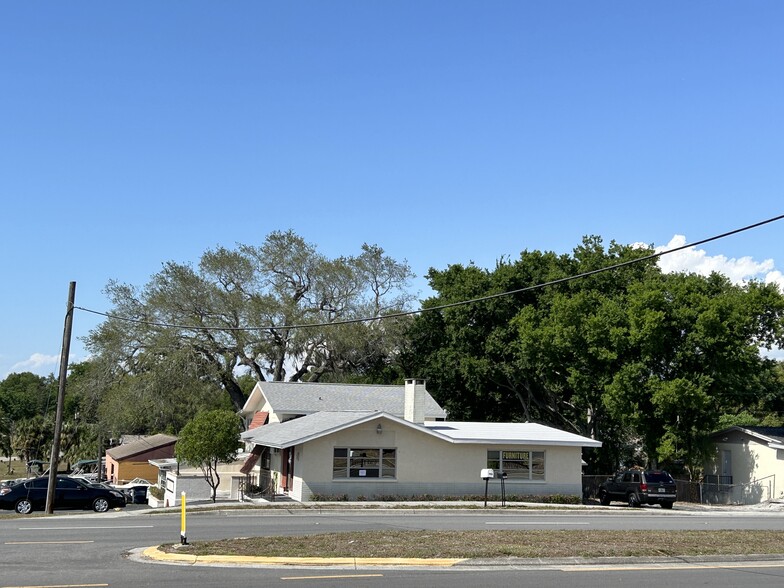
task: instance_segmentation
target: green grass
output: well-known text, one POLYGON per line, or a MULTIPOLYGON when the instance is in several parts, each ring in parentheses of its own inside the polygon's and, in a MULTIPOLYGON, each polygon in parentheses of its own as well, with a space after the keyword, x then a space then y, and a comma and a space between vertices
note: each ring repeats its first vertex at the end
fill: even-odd
POLYGON ((9 462, 3 460, 0 464, 0 480, 20 478, 21 477, 26 477, 27 473, 25 463, 16 458, 12 458, 10 464, 10 472, 9 469, 9 462))
POLYGON ((513 557, 524 558, 684 556, 784 554, 784 531, 579 531, 569 530, 489 531, 373 531, 287 537, 258 537, 204 542, 198 541, 186 546, 162 546, 162 550, 201 555, 283 556, 290 557, 392 557, 415 558, 496 558, 513 557))

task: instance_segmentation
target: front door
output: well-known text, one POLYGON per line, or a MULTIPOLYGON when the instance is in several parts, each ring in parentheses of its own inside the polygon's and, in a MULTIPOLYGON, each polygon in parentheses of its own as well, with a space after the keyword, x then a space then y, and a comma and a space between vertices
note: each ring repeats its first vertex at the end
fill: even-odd
POLYGON ((294 461, 295 447, 292 447, 283 449, 282 454, 282 486, 284 491, 288 492, 293 489, 294 461))
POLYGON ((732 467, 731 450, 722 450, 722 464, 721 473, 722 479, 720 483, 727 484, 732 484, 732 467))

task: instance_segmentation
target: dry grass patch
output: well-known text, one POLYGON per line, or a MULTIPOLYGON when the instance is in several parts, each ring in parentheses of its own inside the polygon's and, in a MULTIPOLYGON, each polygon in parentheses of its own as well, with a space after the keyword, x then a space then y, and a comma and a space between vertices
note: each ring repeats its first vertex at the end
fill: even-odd
POLYGON ((258 537, 194 543, 186 546, 163 546, 164 551, 176 551, 199 555, 230 555, 284 557, 392 557, 421 558, 482 558, 517 557, 523 558, 721 555, 784 554, 784 531, 573 531, 374 531, 287 537, 258 537))

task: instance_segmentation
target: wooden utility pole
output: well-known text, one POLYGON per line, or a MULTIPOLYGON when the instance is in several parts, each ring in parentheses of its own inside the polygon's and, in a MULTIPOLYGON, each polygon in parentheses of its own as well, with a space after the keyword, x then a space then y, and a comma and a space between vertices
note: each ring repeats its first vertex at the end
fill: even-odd
POLYGON ((69 293, 65 321, 59 373, 59 382, 54 436, 50 461, 48 485, 45 512, 52 515, 54 508, 54 498, 57 475, 59 464, 59 457, 64 405, 65 390, 69 358, 75 296, 76 282, 70 282, 69 293))

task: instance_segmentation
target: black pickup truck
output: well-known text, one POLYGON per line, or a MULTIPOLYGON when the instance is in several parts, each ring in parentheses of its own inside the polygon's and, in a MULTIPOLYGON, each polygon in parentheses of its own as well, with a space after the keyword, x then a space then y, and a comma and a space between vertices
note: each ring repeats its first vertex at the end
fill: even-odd
POLYGON ((676 485, 674 480, 666 471, 646 471, 634 469, 635 470, 623 470, 610 477, 601 485, 598 496, 602 505, 608 505, 613 501, 622 501, 633 507, 638 507, 644 504, 654 505, 659 504, 662 508, 671 509, 676 499, 676 485))

